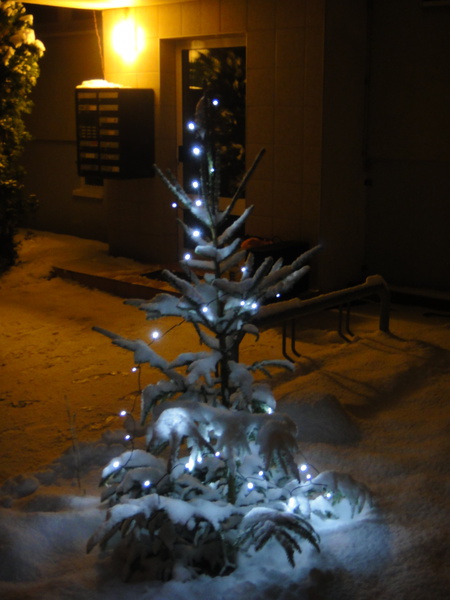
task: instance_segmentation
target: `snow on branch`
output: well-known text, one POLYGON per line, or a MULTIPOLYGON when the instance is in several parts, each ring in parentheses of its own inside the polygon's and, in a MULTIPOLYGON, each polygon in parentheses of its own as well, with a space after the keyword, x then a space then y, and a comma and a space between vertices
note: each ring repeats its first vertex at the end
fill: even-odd
POLYGON ((188 300, 194 305, 198 306, 204 304, 205 300, 199 293, 195 286, 166 269, 164 269, 162 273, 165 279, 176 289, 183 294, 183 297, 188 300))
POLYGON ((253 206, 248 206, 244 211, 231 225, 227 227, 223 233, 219 236, 217 241, 219 248, 225 245, 229 240, 233 238, 246 221, 253 209, 253 206))
POLYGON ((182 442, 185 438, 189 438, 190 444, 201 450, 203 449, 208 452, 214 453, 214 450, 210 443, 202 436, 195 422, 191 417, 189 412, 180 407, 170 408, 161 413, 156 422, 149 426, 146 438, 147 448, 150 450, 157 450, 167 445, 170 445, 170 456, 167 468, 169 474, 172 470, 178 457, 182 442))
POLYGON ((223 292, 232 296, 246 298, 253 292, 257 292, 257 289, 261 282, 270 270, 274 260, 270 257, 267 257, 260 266, 252 277, 235 282, 224 278, 215 280, 213 285, 223 292))
POLYGON ((110 338, 115 345, 134 352, 134 360, 136 364, 140 364, 148 362, 151 366, 157 368, 166 374, 168 371, 168 364, 166 360, 150 348, 148 344, 142 340, 129 340, 119 335, 99 327, 93 327, 94 330, 110 338))
POLYGON ((184 316, 184 312, 179 305, 179 297, 166 293, 162 293, 156 295, 150 302, 143 300, 131 300, 125 301, 125 304, 136 306, 141 310, 146 312, 146 318, 149 320, 157 319, 163 316, 184 316))
POLYGON ((242 250, 235 253, 225 260, 222 263, 220 267, 220 273, 221 275, 232 269, 241 263, 245 259, 246 251, 242 250))
POLYGON ((251 166, 245 174, 234 194, 232 198, 231 202, 224 212, 221 214, 221 218, 219 223, 224 222, 227 218, 232 212, 237 202, 241 196, 247 185, 247 184, 265 153, 265 149, 263 147, 260 151, 255 158, 251 166))
POLYGON ((187 386, 184 377, 177 373, 177 379, 159 381, 155 384, 150 384, 145 387, 141 395, 141 426, 145 423, 148 415, 157 404, 158 402, 162 402, 176 394, 185 390, 187 386))
POLYGON ((270 372, 265 367, 276 367, 285 369, 291 371, 291 372, 295 370, 295 365, 291 361, 280 359, 271 359, 267 360, 258 361, 254 362, 249 368, 249 370, 254 371, 259 370, 268 376, 270 376, 270 372))
POLYGON ((192 202, 191 198, 187 194, 171 172, 168 170, 165 175, 156 164, 154 168, 157 173, 164 182, 170 191, 178 198, 185 208, 190 209, 192 202))
POLYGON ((218 262, 224 261, 226 259, 239 249, 241 241, 238 237, 228 245, 222 248, 215 247, 212 243, 203 245, 198 245, 195 249, 195 253, 200 256, 204 257, 209 258, 218 262))

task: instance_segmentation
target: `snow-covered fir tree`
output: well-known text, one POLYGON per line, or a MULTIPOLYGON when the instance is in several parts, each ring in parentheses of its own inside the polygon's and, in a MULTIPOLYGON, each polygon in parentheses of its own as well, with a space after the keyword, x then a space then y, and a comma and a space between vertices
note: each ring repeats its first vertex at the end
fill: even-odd
POLYGON ((360 511, 368 498, 367 490, 344 474, 315 472, 300 459, 295 423, 287 416, 279 413, 269 384, 253 381, 257 370, 268 375, 271 368, 293 369, 293 364, 284 360, 260 360, 250 364, 239 363, 239 346, 246 335, 258 337, 258 331, 252 321, 262 303, 267 304, 288 290, 306 273, 314 248, 287 266, 268 257, 255 269, 253 255, 242 249, 238 234, 252 210, 249 206, 238 218, 230 222, 230 215, 264 152, 259 153, 227 207, 222 210, 219 201, 220 179, 220 151, 214 142, 214 112, 217 104, 205 93, 197 108, 195 124, 201 177, 198 197, 189 196, 171 173, 158 172, 182 208, 190 212, 199 224, 198 229, 181 223, 186 233, 196 244, 193 256, 186 255, 181 264, 183 276, 164 270, 164 276, 177 293, 160 293, 150 301, 136 300, 126 301, 144 311, 148 320, 176 316, 193 325, 205 350, 183 353, 169 362, 143 340, 130 340, 112 332, 97 328, 118 346, 134 352, 134 363, 140 368, 145 363, 162 373, 163 379, 144 388, 141 397, 141 424, 146 426, 145 449, 132 448, 111 461, 103 471, 101 483, 106 487, 101 499, 109 504, 106 520, 90 538, 87 551, 115 540, 125 551, 124 577, 129 579, 136 569, 148 571, 150 577, 191 577, 197 574, 224 575, 236 569, 240 554, 256 552, 268 544, 279 544, 292 565, 305 542, 319 551, 319 539, 311 518, 337 518, 336 504, 346 496, 352 512, 360 511))

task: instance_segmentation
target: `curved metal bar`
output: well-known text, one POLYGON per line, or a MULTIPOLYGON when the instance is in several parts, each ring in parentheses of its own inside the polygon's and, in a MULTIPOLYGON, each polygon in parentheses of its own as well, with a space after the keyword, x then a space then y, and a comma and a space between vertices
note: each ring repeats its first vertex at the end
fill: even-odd
POLYGON ((261 328, 269 328, 283 323, 283 355, 291 360, 288 356, 286 350, 287 322, 291 320, 291 332, 292 336, 291 343, 292 352, 299 357, 295 349, 295 319, 330 308, 340 307, 339 333, 344 339, 349 340, 342 332, 342 306, 347 304, 346 330, 349 335, 353 335, 350 329, 350 305, 351 301, 365 298, 374 294, 380 299, 379 330, 389 333, 390 303, 390 295, 388 287, 384 279, 379 275, 368 276, 364 283, 352 287, 339 290, 304 300, 296 298, 273 305, 263 306, 252 321, 257 326, 261 328))

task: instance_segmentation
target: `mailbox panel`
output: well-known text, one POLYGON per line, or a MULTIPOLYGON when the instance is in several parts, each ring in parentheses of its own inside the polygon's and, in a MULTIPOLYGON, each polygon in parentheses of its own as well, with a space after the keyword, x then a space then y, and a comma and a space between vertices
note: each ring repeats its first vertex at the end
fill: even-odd
POLYGON ((153 90, 147 89, 115 88, 77 88, 75 93, 76 105, 77 155, 78 175, 86 177, 123 179, 152 177, 154 173, 154 99, 153 90))

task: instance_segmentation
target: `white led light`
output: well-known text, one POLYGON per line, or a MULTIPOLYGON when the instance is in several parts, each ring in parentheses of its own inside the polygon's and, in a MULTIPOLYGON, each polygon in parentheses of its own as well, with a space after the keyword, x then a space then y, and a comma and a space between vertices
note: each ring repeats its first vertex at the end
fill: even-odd
POLYGON ((259 476, 262 477, 264 476, 264 471, 260 470, 258 473, 259 476))
POLYGON ((125 410, 122 410, 122 412, 121 410, 119 414, 121 417, 125 417, 127 415, 127 411, 125 410))
POLYGON ((254 301, 251 305, 251 308, 254 309, 254 310, 258 308, 258 304, 255 302, 254 301))
POLYGON ((202 201, 199 199, 198 198, 195 202, 195 205, 198 207, 202 206, 202 201))
POLYGON ((310 480, 312 478, 311 474, 307 474, 306 477, 306 479, 310 480))
POLYGON ((331 499, 332 498, 332 494, 333 493, 329 492, 325 494, 325 496, 327 499, 331 499))
POLYGON ((212 103, 214 106, 218 106, 219 105, 219 101, 218 99, 214 99, 213 98, 212 103))
POLYGON ((244 266, 242 267, 241 268, 242 273, 245 273, 247 271, 247 267, 244 266))
POLYGON ((192 152, 195 156, 199 156, 201 152, 201 150, 198 146, 194 146, 196 147, 193 147, 192 152))
POLYGON ((197 461, 198 463, 202 463, 203 459, 201 455, 197 457, 197 461))
POLYGON ((202 312, 205 313, 207 313, 209 310, 208 306, 203 306, 202 308, 202 312))
POLYGON ((252 482, 248 482, 247 484, 247 488, 250 490, 252 490, 254 488, 254 484, 252 482))
POLYGON ((171 204, 172 208, 177 208, 178 206, 179 205, 175 202, 171 202, 173 203, 171 204))
POLYGON ((303 472, 305 472, 308 468, 309 467, 305 464, 303 464, 300 466, 300 470, 303 472))
POLYGON ((195 238, 196 238, 200 237, 201 233, 199 230, 195 230, 192 232, 192 236, 195 238))
POLYGON ((194 122, 192 121, 190 121, 187 125, 187 126, 190 131, 194 131, 196 127, 194 122))
POLYGON ((192 458, 190 458, 186 465, 185 465, 187 470, 192 471, 194 467, 194 462, 192 458))
POLYGON ((215 453, 215 457, 220 457, 220 452, 218 451, 216 452, 215 453))
POLYGON ((118 460, 116 460, 114 461, 112 466, 117 469, 120 465, 120 461, 118 460))
POLYGON ((198 189, 199 185, 199 182, 196 180, 192 181, 192 184, 191 184, 194 189, 198 189))
POLYGON ((270 407, 268 407, 267 410, 267 414, 271 414, 273 413, 273 409, 270 407))
POLYGON ((160 335, 159 331, 156 330, 151 333, 151 336, 154 341, 155 340, 159 338, 160 336, 160 335))
POLYGON ((131 435, 129 434, 128 434, 123 438, 128 441, 129 440, 131 439, 131 435))
POLYGON ((278 292, 276 295, 276 298, 280 298, 281 296, 280 292, 279 294, 278 292))
POLYGON ((150 480, 147 480, 143 482, 143 486, 145 487, 149 487, 151 484, 150 480))
POLYGON ((297 503, 294 497, 290 497, 288 501, 288 506, 291 510, 295 508, 297 503))
POLYGON ((184 260, 189 261, 191 258, 191 254, 187 253, 184 256, 184 260))
POLYGON ((240 303, 241 306, 245 306, 245 302, 243 299, 240 303))
POLYGON ((133 372, 133 373, 137 371, 138 371, 138 367, 135 366, 131 368, 131 372, 133 372))

